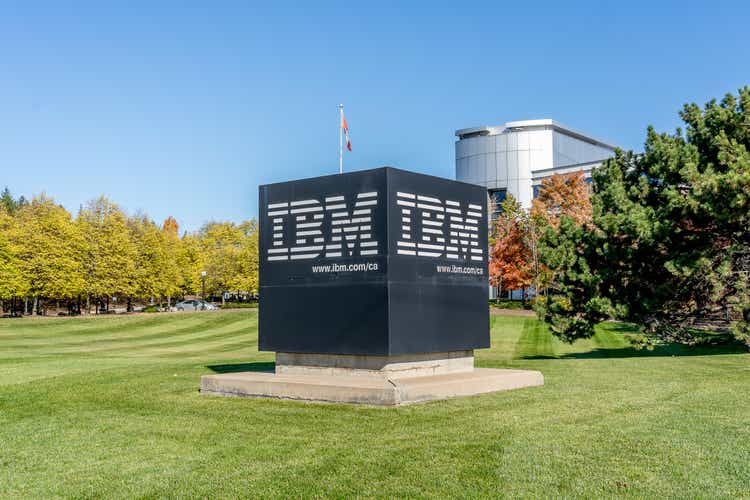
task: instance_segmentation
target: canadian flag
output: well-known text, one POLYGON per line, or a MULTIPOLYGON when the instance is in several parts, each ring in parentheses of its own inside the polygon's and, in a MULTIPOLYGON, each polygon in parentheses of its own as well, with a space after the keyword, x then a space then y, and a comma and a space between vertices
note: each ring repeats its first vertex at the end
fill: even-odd
POLYGON ((351 152, 352 149, 350 140, 349 133, 348 125, 343 113, 343 109, 342 108, 341 115, 341 128, 343 129, 346 139, 346 144, 347 150, 351 152))

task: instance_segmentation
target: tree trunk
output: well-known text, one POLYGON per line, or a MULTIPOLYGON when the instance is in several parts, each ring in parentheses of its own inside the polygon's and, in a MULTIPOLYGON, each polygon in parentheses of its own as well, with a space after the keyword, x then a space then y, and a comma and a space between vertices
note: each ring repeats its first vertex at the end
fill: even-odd
POLYGON ((33 297, 32 312, 32 316, 37 316, 38 312, 37 308, 38 304, 38 297, 36 296, 33 297))
POLYGON ((224 292, 221 293, 222 307, 226 306, 225 305, 225 297, 224 292))
POLYGON ((171 296, 169 295, 167 295, 167 311, 170 311, 171 309, 171 296))

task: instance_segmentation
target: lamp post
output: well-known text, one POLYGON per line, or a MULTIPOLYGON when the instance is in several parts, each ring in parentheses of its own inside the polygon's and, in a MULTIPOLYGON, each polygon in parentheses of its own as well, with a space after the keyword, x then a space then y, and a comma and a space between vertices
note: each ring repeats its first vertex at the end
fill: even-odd
POLYGON ((206 271, 202 271, 201 273, 202 285, 202 290, 201 297, 203 302, 205 303, 205 289, 206 271))

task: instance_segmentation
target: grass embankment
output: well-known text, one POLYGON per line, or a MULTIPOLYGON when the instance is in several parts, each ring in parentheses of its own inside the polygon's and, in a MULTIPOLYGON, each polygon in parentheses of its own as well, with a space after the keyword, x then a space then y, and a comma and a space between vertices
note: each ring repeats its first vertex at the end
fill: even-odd
POLYGON ((542 387, 393 409, 200 396, 197 391, 200 374, 222 371, 272 368, 272 354, 257 352, 257 311, 249 310, 87 319, 0 320, 0 497, 98 496, 283 497, 316 496, 528 496, 741 497, 750 494, 750 355, 729 347, 710 350, 665 346, 650 352, 634 351, 622 337, 625 325, 604 324, 593 339, 570 346, 559 343, 533 318, 492 316, 492 348, 476 353, 479 366, 540 369, 547 383, 542 387))

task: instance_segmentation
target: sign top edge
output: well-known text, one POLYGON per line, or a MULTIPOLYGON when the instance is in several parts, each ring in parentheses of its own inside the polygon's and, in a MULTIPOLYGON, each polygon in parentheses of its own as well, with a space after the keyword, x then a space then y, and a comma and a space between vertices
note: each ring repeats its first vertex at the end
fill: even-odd
POLYGON ((301 178, 264 184, 261 184, 257 187, 261 188, 299 182, 332 177, 336 177, 358 175, 383 171, 393 171, 426 177, 443 181, 448 181, 475 187, 481 187, 479 185, 453 179, 413 171, 391 166, 383 166, 374 168, 352 171, 341 173, 328 174, 319 176, 301 178))

